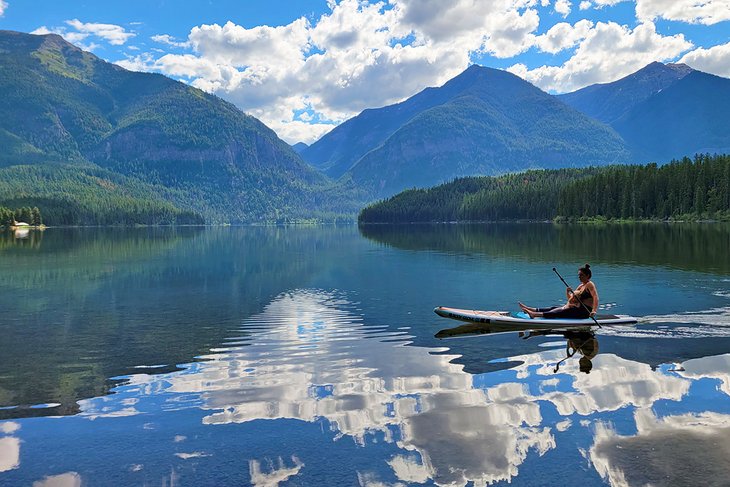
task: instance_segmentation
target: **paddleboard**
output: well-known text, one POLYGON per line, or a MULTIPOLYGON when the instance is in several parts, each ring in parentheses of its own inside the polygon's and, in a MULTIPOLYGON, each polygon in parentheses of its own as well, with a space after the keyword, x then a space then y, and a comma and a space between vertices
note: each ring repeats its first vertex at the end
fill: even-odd
MULTIPOLYGON (((512 314, 504 311, 493 311, 469 310, 444 307, 436 307, 433 312, 443 317, 466 322, 499 325, 509 325, 515 329, 533 330, 577 327, 583 328, 597 325, 592 319, 559 319, 531 318, 525 313, 521 312, 512 314)), ((637 318, 626 315, 596 315, 596 320, 601 326, 610 325, 627 325, 637 323, 637 318)))

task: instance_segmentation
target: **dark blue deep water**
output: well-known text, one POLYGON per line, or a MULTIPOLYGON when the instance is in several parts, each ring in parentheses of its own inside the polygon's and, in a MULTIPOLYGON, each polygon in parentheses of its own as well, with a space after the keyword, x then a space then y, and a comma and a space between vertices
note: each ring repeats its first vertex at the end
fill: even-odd
POLYGON ((0 485, 15 486, 440 485, 684 485, 728 485, 730 447, 730 226, 718 224, 553 225, 547 224, 419 226, 84 229, 51 229, 26 235, 0 234, 0 485), (436 332, 459 324, 433 314, 437 305, 475 309, 516 310, 517 300, 539 305, 558 304, 565 289, 550 269, 556 266, 573 286, 578 266, 591 263, 604 312, 640 316, 638 326, 604 328, 591 335, 519 337, 515 332, 437 340, 436 332), (589 367, 581 367, 581 352, 564 360, 569 339, 591 344, 589 367))

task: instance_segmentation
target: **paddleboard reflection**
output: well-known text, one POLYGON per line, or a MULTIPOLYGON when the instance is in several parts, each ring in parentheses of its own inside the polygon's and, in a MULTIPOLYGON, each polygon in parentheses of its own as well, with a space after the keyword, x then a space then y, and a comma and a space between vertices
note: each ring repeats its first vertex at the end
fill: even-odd
POLYGON ((589 373, 593 368, 592 359, 598 354, 599 348, 598 340, 590 327, 582 328, 564 328, 558 327, 547 330, 526 330, 523 325, 517 326, 501 324, 469 323, 455 327, 441 330, 434 336, 439 339, 464 338, 489 334, 504 333, 517 331, 520 338, 527 339, 537 336, 562 336, 566 341, 566 356, 555 365, 553 372, 557 373, 564 362, 578 354, 580 372, 589 373))

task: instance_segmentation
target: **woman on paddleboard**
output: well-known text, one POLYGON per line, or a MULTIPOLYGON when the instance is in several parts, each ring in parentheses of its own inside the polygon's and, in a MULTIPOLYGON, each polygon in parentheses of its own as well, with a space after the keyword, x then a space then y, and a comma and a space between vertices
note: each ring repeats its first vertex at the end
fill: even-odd
POLYGON ((592 274, 589 264, 586 264, 578 270, 578 277, 580 281, 580 285, 574 290, 568 286, 566 289, 566 294, 568 301, 565 305, 547 308, 535 308, 529 307, 520 302, 519 307, 532 318, 569 319, 586 319, 590 317, 594 317, 598 309, 599 299, 595 284, 591 280, 592 274))

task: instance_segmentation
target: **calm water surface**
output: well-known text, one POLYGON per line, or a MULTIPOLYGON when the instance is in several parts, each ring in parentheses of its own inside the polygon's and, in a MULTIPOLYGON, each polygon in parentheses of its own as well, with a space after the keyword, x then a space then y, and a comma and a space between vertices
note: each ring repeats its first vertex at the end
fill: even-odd
POLYGON ((507 225, 265 228, 51 229, 22 238, 0 235, 0 486, 147 485, 564 485, 573 481, 586 485, 727 485, 730 472, 730 229, 727 225, 675 225, 557 226, 546 224, 507 225), (568 337, 590 345, 592 360, 581 368, 580 353, 566 360, 566 338, 559 335, 521 339, 516 332, 440 340, 433 335, 458 323, 434 315, 434 306, 514 310, 518 300, 541 305, 559 303, 565 290, 551 270, 555 265, 574 286, 576 269, 590 261, 604 311, 642 316, 638 326, 603 328, 594 336, 568 337))

